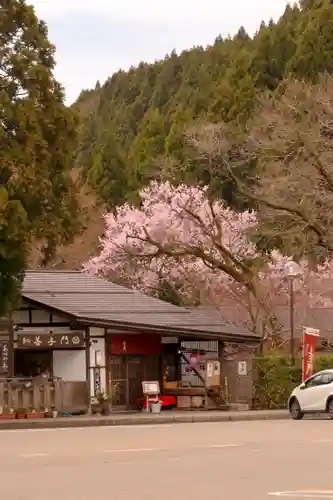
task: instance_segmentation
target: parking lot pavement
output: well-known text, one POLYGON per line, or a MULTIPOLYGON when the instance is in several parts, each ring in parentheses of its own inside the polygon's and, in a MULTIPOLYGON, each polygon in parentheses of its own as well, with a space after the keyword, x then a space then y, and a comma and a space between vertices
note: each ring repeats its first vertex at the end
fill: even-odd
POLYGON ((1 446, 0 461, 2 497, 11 500, 108 500, 112 498, 119 500, 198 500, 204 498, 211 500, 267 500, 277 498, 333 498, 332 450, 333 440, 333 422, 324 419, 295 422, 290 420, 250 422, 212 423, 87 428, 82 429, 16 430, 0 432, 1 446))

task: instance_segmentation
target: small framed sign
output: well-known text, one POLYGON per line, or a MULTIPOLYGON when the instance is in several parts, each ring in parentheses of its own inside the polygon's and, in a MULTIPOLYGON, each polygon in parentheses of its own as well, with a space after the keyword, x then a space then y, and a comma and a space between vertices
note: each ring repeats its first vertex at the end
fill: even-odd
POLYGON ((160 385, 158 381, 143 381, 142 384, 143 395, 148 396, 159 395, 160 393, 160 385))
POLYGON ((246 376, 248 371, 247 362, 245 361, 239 361, 238 364, 238 375, 241 376, 246 376))

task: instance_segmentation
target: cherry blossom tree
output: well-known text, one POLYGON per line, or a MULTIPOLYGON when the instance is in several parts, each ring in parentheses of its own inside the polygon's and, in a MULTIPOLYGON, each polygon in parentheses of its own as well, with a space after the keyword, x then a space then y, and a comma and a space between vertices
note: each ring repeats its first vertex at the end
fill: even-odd
POLYGON ((249 212, 235 213, 219 201, 212 202, 206 195, 207 189, 182 185, 175 187, 168 182, 160 184, 154 182, 140 192, 141 205, 139 209, 126 204, 118 208, 115 213, 105 214, 105 235, 101 242, 101 254, 90 260, 86 266, 88 272, 109 277, 115 274, 125 278, 132 269, 132 278, 134 283, 145 291, 154 289, 161 278, 165 277, 177 284, 184 281, 198 279, 208 285, 222 274, 232 280, 251 288, 255 269, 262 258, 247 236, 249 231, 256 227, 256 215, 249 212))
MULTIPOLYGON (((208 303, 218 309, 224 310, 227 303, 241 305, 248 313, 247 326, 253 331, 260 331, 263 339, 279 335, 279 327, 274 310, 277 304, 286 304, 287 296, 284 269, 290 259, 276 251, 267 256, 259 252, 251 238, 255 234, 258 221, 254 212, 235 213, 219 200, 212 201, 207 194, 207 188, 182 185, 174 186, 168 182, 160 184, 153 182, 141 191, 141 207, 137 208, 126 204, 105 215, 105 234, 100 243, 101 252, 86 264, 84 271, 114 280, 120 280, 147 293, 157 294, 161 281, 167 283, 189 302, 208 303)), ((326 280, 327 290, 319 283, 323 278, 332 276, 333 266, 330 261, 313 271, 306 261, 300 261, 299 287, 303 303, 326 305, 330 280, 326 280)))

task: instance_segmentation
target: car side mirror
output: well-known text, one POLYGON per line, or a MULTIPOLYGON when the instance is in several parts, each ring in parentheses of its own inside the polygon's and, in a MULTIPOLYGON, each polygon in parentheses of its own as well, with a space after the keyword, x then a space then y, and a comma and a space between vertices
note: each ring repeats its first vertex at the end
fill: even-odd
POLYGON ((304 382, 300 385, 300 389, 302 390, 305 389, 306 386, 304 382))

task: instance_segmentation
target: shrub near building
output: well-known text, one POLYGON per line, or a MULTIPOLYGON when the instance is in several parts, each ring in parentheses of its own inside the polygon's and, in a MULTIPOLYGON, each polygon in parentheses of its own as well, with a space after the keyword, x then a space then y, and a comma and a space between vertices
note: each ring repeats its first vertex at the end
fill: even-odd
MULTIPOLYGON (((294 387, 300 384, 302 380, 302 362, 300 357, 294 366, 291 365, 289 356, 284 353, 278 352, 272 352, 255 359, 256 377, 254 383, 254 400, 253 404, 254 408, 269 409, 273 409, 286 408, 289 397, 294 387)), ((333 354, 321 354, 316 356, 315 363, 315 372, 326 369, 333 368, 333 354)))

